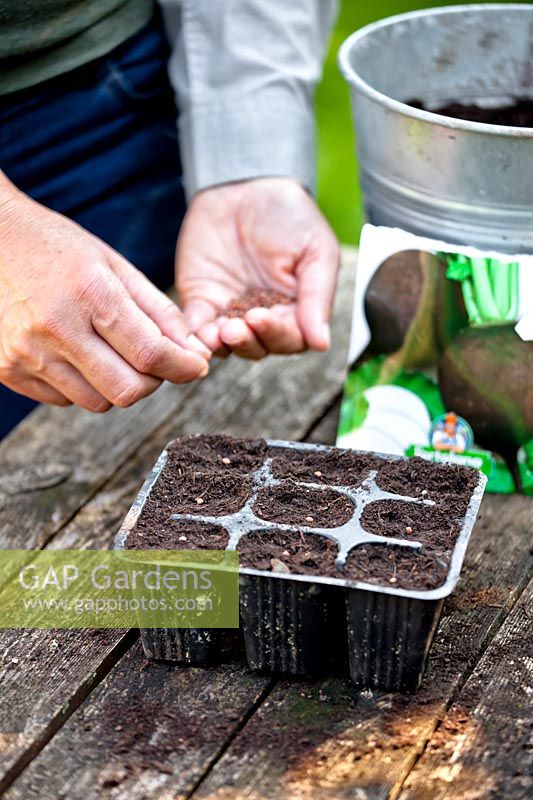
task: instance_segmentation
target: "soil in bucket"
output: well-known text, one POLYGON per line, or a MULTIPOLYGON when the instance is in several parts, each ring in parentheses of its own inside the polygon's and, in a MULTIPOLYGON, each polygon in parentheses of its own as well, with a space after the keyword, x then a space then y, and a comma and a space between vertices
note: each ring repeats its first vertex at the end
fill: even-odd
POLYGON ((409 106, 445 116, 468 121, 497 125, 533 128, 533 99, 517 99, 511 104, 491 108, 481 107, 475 104, 463 104, 459 102, 454 102, 438 108, 429 108, 422 101, 415 99, 408 101, 409 106))

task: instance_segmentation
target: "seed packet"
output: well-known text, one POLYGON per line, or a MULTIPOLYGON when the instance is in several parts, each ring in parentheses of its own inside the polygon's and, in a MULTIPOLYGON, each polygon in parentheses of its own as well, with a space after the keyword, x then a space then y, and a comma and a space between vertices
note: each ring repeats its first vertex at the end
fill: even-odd
POLYGON ((487 491, 503 493, 522 492, 533 496, 533 255, 488 252, 422 237, 397 229, 364 225, 360 245, 347 375, 341 408, 337 442, 339 446, 473 466, 488 475, 487 491))

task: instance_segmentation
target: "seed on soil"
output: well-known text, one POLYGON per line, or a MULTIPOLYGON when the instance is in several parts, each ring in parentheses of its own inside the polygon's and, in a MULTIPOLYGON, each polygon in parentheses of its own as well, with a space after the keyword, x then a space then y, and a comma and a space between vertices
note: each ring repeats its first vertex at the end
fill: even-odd
POLYGON ((389 580, 389 582, 393 584, 397 582, 397 578, 393 576, 389 580))
POLYGON ((306 516, 305 519, 305 521, 309 523, 313 523, 314 522, 314 518, 311 516, 306 516))
POLYGON ((322 472, 320 470, 316 470, 314 473, 315 476, 318 477, 322 477, 322 472))
POLYGON ((406 534, 412 534, 413 532, 413 530, 411 526, 407 526, 405 530, 406 534))
POLYGON ((178 537, 178 541, 182 542, 186 542, 187 541, 187 537, 184 535, 182 535, 178 537))
POLYGON ((225 457, 223 458, 222 459, 222 463, 226 464, 227 465, 231 464, 231 459, 227 458, 229 457, 225 457))
POLYGON ((196 498, 196 502, 198 505, 202 505, 204 503, 204 499, 202 497, 198 497, 196 498))
POLYGON ((426 496, 428 493, 429 492, 425 489, 424 488, 421 492, 421 495, 426 496))
POLYGON ((280 572, 286 574, 290 574, 290 569, 285 563, 280 560, 276 558, 271 558, 270 562, 272 570, 276 572, 280 572))

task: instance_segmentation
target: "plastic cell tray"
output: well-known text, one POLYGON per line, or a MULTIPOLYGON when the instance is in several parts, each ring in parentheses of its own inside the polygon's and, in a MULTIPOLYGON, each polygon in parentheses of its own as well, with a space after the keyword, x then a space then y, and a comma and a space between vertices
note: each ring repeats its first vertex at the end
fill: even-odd
MULTIPOLYGON (((249 668, 256 671, 309 676, 325 671, 334 663, 346 663, 352 680, 358 687, 411 692, 418 688, 437 628, 444 600, 453 590, 458 580, 469 538, 473 528, 487 479, 480 473, 453 549, 444 582, 437 588, 426 590, 403 589, 387 583, 380 585, 342 577, 342 568, 352 550, 363 544, 388 545, 419 550, 422 546, 415 536, 408 540, 368 533, 359 522, 365 507, 380 500, 389 500, 433 506, 433 500, 385 491, 376 484, 377 469, 371 469, 358 486, 335 485, 291 479, 291 484, 318 492, 332 490, 349 498, 355 508, 351 519, 341 527, 330 528, 285 524, 263 520, 254 513, 253 507, 260 490, 285 483, 273 474, 271 465, 277 449, 325 453, 335 448, 316 445, 270 440, 265 461, 253 472, 251 493, 244 504, 236 513, 214 517, 201 514, 170 514, 172 518, 222 526, 229 534, 227 549, 238 550, 240 541, 251 532, 266 531, 303 532, 333 539, 337 545, 336 563, 340 577, 313 576, 240 567, 240 616, 249 668)), ((205 666, 216 661, 224 631, 213 629, 169 629, 140 630, 146 658, 205 666)), ((123 550, 149 496, 167 463, 167 450, 164 450, 140 491, 116 537, 115 547, 123 550)), ((382 463, 405 460, 390 456, 378 456, 382 463)))

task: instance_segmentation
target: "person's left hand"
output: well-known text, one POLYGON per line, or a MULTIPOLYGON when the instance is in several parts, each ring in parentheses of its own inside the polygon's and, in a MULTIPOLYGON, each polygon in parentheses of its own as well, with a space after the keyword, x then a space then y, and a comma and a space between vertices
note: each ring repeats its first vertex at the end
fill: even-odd
POLYGON ((186 216, 178 243, 176 262, 177 272, 176 281, 181 305, 191 329, 212 351, 222 355, 231 351, 242 357, 258 359, 270 353, 287 354, 302 351, 307 347, 324 351, 329 345, 329 322, 339 262, 339 247, 331 229, 311 197, 296 180, 283 178, 263 178, 215 187, 199 192, 193 199, 186 216), (292 304, 248 310, 244 318, 226 318, 223 312, 230 301, 255 289, 274 290, 293 298, 292 304))

